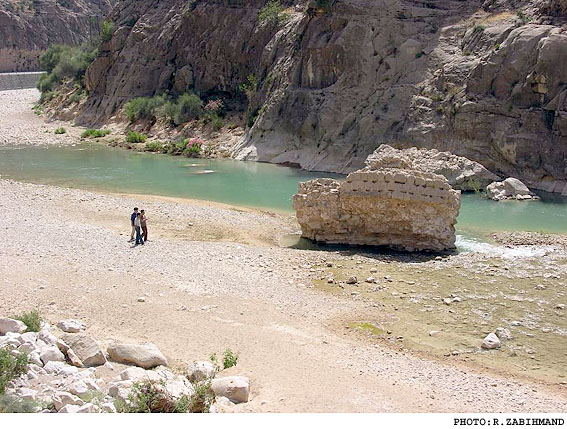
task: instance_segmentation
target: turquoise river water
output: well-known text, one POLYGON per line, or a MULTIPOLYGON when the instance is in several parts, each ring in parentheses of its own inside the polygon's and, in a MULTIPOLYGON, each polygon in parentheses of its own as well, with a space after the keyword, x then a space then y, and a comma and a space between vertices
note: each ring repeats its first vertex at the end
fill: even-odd
MULTIPOLYGON (((0 177, 23 181, 95 190, 159 195, 199 199, 284 212, 292 212, 292 196, 297 190, 297 182, 319 177, 341 177, 327 173, 314 173, 292 168, 263 163, 196 159, 150 154, 110 148, 97 144, 82 144, 72 147, 0 147, 0 177)), ((479 237, 489 232, 514 230, 559 233, 567 233, 567 200, 542 194, 542 200, 533 202, 492 202, 481 195, 464 194, 457 226, 459 233, 472 237, 479 237)))

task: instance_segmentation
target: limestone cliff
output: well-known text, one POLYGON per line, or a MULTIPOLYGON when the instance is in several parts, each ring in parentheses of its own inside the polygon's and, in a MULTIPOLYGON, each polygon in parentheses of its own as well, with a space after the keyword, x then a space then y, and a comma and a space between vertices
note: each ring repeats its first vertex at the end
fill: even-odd
POLYGON ((478 162, 500 177, 518 177, 532 187, 567 193, 567 115, 565 78, 567 74, 567 33, 563 33, 565 2, 556 0, 470 0, 328 0, 324 9, 312 0, 307 4, 285 0, 288 20, 260 23, 257 16, 266 0, 171 0, 130 2, 123 0, 114 8, 111 17, 118 28, 88 72, 87 82, 91 95, 79 120, 85 123, 105 122, 131 97, 194 90, 205 96, 212 94, 222 95, 233 109, 249 110, 255 121, 234 150, 235 158, 294 164, 313 170, 349 172, 361 167, 366 157, 383 142, 399 148, 415 146, 449 151, 478 162), (259 83, 248 107, 239 87, 251 73, 259 83))
POLYGON ((63 1, 51 0, 0 0, 0 72, 31 71, 39 70, 38 58, 40 54, 52 44, 62 44, 77 45, 98 34, 99 30, 99 22, 110 10, 110 0, 67 0, 63 1))

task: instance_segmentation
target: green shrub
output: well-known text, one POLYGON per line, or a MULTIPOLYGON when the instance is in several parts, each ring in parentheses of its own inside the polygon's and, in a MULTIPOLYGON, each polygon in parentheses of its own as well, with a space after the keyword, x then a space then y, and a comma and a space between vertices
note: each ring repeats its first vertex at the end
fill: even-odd
POLYGON ((223 365, 224 369, 227 369, 237 365, 239 355, 238 354, 231 351, 231 349, 226 349, 224 353, 223 354, 223 365))
POLYGON ((48 73, 42 75, 38 83, 38 89, 43 93, 51 91, 65 79, 70 79, 75 81, 82 87, 84 86, 83 82, 83 78, 88 67, 98 54, 98 48, 92 41, 79 46, 74 46, 52 45, 46 52, 40 56, 40 67, 48 73))
POLYGON ((332 0, 317 0, 316 3, 316 7, 325 11, 325 12, 329 12, 332 6, 332 0))
POLYGON ((146 141, 148 137, 144 134, 129 130, 130 131, 127 131, 126 141, 129 143, 142 143, 146 141))
POLYGON ((109 134, 110 134, 111 131, 107 129, 101 129, 103 130, 97 129, 86 129, 81 135, 82 138, 98 138, 103 137, 109 134))
POLYGON ((279 0, 271 0, 258 12, 258 21, 262 24, 270 23, 275 24, 280 24, 285 22, 289 19, 289 15, 283 12, 284 9, 279 0))
POLYGON ((144 150, 148 152, 161 152, 163 149, 163 143, 159 141, 152 141, 154 142, 150 142, 146 143, 144 150))
POLYGON ((6 395, 0 395, 0 414, 5 413, 35 413, 39 405, 37 402, 27 399, 20 398, 16 396, 6 395))
POLYGON ((125 112, 130 122, 134 122, 137 120, 143 119, 155 121, 158 114, 159 109, 166 104, 166 98, 164 94, 160 96, 146 97, 138 97, 131 100, 125 105, 125 112))
POLYGON ((176 102, 172 103, 168 103, 166 115, 176 126, 187 122, 193 119, 198 119, 203 113, 203 103, 197 95, 193 93, 185 93, 178 98, 176 102))
POLYGON ((115 28, 115 26, 113 22, 109 20, 106 20, 101 23, 100 28, 101 38, 103 42, 107 42, 110 41, 113 35, 115 28))
POLYGON ((28 359, 27 355, 23 353, 13 356, 5 347, 0 350, 0 394, 4 393, 9 382, 23 374, 27 371, 28 359))
POLYGON ((60 127, 58 128, 53 132, 58 135, 63 134, 67 133, 66 132, 66 130, 64 127, 60 127))
POLYGON ((12 317, 13 319, 22 321, 27 327, 27 332, 39 332, 41 329, 41 324, 44 320, 38 310, 31 310, 33 311, 26 312, 12 317))
POLYGON ((214 400, 214 394, 211 389, 210 382, 194 384, 195 393, 190 396, 183 395, 178 398, 173 397, 165 388, 165 382, 145 381, 134 384, 128 397, 128 401, 119 400, 115 401, 115 405, 119 413, 178 413, 201 412, 208 412, 214 400))
POLYGON ((193 145, 186 145, 186 146, 183 152, 184 155, 190 157, 197 157, 201 152, 201 147, 196 144, 191 144, 193 145))

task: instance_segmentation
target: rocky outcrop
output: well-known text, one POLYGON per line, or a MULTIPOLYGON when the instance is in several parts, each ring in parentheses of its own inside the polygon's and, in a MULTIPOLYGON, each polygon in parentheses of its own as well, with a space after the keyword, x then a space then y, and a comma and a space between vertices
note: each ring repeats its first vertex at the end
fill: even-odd
POLYGON ((118 28, 87 73, 87 85, 91 95, 78 121, 91 124, 109 120, 130 97, 194 90, 204 97, 222 95, 229 109, 247 111, 253 124, 232 152, 235 158, 299 165, 305 169, 349 173, 362 167, 367 156, 383 143, 401 148, 413 146, 447 151, 479 163, 500 177, 517 177, 535 189, 567 193, 567 172, 564 167, 567 153, 566 108, 562 77, 567 63, 567 37, 563 34, 564 6, 562 1, 480 1, 440 0, 435 2, 354 0, 333 1, 329 9, 317 9, 312 2, 282 1, 285 6, 300 3, 301 7, 288 10, 288 19, 282 24, 258 22, 258 11, 266 4, 266 0, 202 0, 190 3, 180 0, 119 2, 110 16, 118 28), (254 75, 258 83, 248 106, 240 86, 250 75, 254 75))
POLYGON ((345 244, 384 246, 406 251, 441 251, 455 248, 455 225, 460 206, 460 193, 452 189, 444 176, 412 168, 401 158, 381 159, 379 169, 370 156, 365 169, 352 173, 342 182, 330 179, 316 179, 299 185, 299 190, 293 199, 297 219, 301 227, 303 237, 319 242, 345 244))
POLYGON ((110 10, 111 4, 110 0, 68 0, 64 1, 48 0, 36 0, 28 2, 23 2, 15 0, 4 0, 0 5, 0 72, 31 71, 39 71, 39 64, 38 60, 41 53, 53 44, 61 44, 76 45, 98 35, 100 22, 110 10))
POLYGON ((442 175, 448 180, 449 184, 452 188, 464 191, 477 191, 484 188, 492 182, 499 180, 499 177, 489 171, 480 164, 462 157, 457 156, 448 152, 440 152, 435 149, 430 150, 415 148, 411 148, 400 150, 387 145, 381 145, 376 151, 367 158, 366 164, 372 169, 376 170, 395 162, 409 169, 419 169, 426 172, 442 175))
POLYGON ((520 181, 514 178, 508 178, 501 182, 492 182, 486 189, 488 197, 493 200, 498 201, 509 199, 524 200, 540 199, 532 192, 520 181))

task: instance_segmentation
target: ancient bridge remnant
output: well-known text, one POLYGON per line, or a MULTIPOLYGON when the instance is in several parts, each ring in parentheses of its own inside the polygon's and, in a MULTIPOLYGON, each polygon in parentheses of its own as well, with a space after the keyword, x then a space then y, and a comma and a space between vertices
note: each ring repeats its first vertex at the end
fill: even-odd
POLYGON ((293 199, 298 221, 302 229, 302 236, 318 242, 361 245, 386 246, 405 251, 441 251, 455 248, 455 226, 460 207, 460 192, 453 190, 444 176, 416 169, 397 159, 391 159, 390 162, 382 162, 383 167, 375 168, 368 163, 367 167, 350 174, 344 182, 331 179, 317 179, 299 184, 299 190, 293 199))

